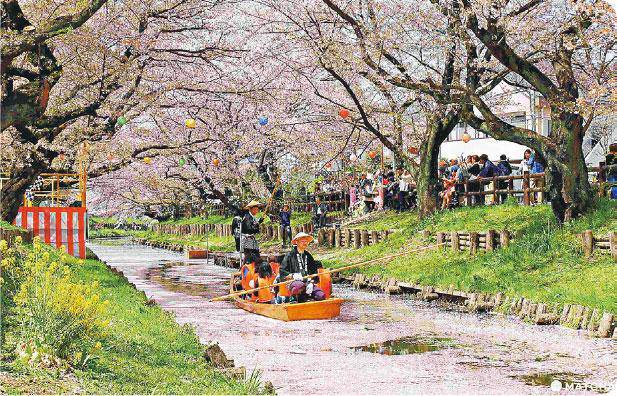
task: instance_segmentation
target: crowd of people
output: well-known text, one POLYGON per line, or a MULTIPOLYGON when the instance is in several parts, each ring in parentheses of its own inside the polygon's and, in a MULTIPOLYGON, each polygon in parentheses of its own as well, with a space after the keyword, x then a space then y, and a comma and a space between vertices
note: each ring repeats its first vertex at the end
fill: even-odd
POLYGON ((406 169, 399 168, 395 171, 388 169, 384 171, 379 170, 374 173, 362 173, 357 180, 354 180, 349 190, 350 202, 350 210, 354 211, 358 210, 367 213, 374 210, 390 209, 400 211, 408 210, 416 207, 416 185, 410 172, 406 169))
MULTIPOLYGON (((442 183, 439 194, 442 210, 460 205, 459 196, 465 192, 465 183, 467 187, 467 192, 481 192, 485 190, 508 190, 508 180, 498 180, 495 187, 491 178, 498 176, 511 176, 515 170, 532 174, 544 173, 544 168, 541 162, 537 160, 534 152, 528 149, 524 153, 524 158, 518 168, 513 167, 505 154, 501 155, 498 162, 491 161, 487 154, 477 155, 470 155, 465 158, 447 160, 439 162, 439 176, 442 183)), ((498 193, 498 202, 492 202, 492 196, 483 194, 472 195, 472 205, 503 203, 507 197, 507 193, 498 193)), ((541 178, 533 178, 531 188, 541 188, 543 183, 541 178)))

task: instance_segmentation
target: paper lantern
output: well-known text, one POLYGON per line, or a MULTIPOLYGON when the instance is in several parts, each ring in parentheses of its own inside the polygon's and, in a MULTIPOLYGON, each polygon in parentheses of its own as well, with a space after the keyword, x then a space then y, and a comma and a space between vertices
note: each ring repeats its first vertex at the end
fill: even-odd
POLYGON ((340 110, 339 111, 339 116, 344 119, 349 117, 350 115, 350 111, 348 109, 344 109, 344 108, 340 110))
POLYGON ((119 126, 123 126, 123 125, 127 124, 127 120, 124 116, 120 116, 119 118, 118 116, 117 123, 119 126))
POLYGON ((471 135, 469 133, 465 132, 464 133, 462 136, 462 140, 464 143, 468 143, 471 139, 471 135))
POLYGON ((217 167, 220 165, 220 160, 218 159, 214 159, 212 162, 213 165, 217 167))
POLYGON ((368 156, 372 159, 373 159, 377 156, 377 152, 375 151, 370 151, 368 154, 368 156))
POLYGON ((419 153, 419 149, 416 147, 409 147, 408 150, 409 153, 413 155, 417 155, 419 153))
POLYGON ((268 117, 264 116, 261 116, 259 119, 259 125, 264 126, 268 124, 268 117))
POLYGON ((354 153, 353 152, 350 156, 350 160, 353 162, 357 161, 358 158, 356 154, 354 153))
POLYGON ((328 169, 331 169, 332 168, 332 164, 331 163, 328 163, 324 166, 328 169))
POLYGON ((180 158, 178 162, 179 166, 184 166, 186 164, 186 160, 184 158, 180 158))
POLYGON ((152 163, 152 158, 150 157, 144 157, 143 162, 148 165, 152 163))
POLYGON ((185 121, 185 126, 190 129, 192 129, 196 127, 196 120, 191 118, 190 118, 185 121))
POLYGON ((110 161, 112 161, 114 158, 113 154, 111 153, 110 152, 107 156, 107 159, 110 161))
POLYGON ((59 154, 58 158, 60 161, 64 161, 66 158, 65 154, 59 154))

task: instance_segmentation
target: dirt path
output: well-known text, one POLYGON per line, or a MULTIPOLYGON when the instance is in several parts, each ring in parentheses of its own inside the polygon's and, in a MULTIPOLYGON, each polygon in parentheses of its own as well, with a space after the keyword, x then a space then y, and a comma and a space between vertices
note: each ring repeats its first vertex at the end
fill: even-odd
MULTIPOLYGON (((606 389, 617 382, 617 344, 614 340, 592 339, 565 328, 550 326, 543 327, 524 324, 516 319, 495 315, 475 315, 442 309, 423 302, 356 291, 340 286, 335 286, 335 293, 347 299, 339 318, 326 321, 306 321, 285 323, 247 313, 227 302, 209 303, 206 298, 226 293, 230 269, 192 260, 189 266, 180 254, 138 245, 109 246, 90 244, 91 249, 103 260, 124 272, 128 279, 166 310, 173 312, 178 322, 192 324, 204 343, 216 341, 237 365, 261 371, 263 380, 272 381, 279 394, 397 394, 405 393, 458 394, 531 394, 554 393, 549 385, 557 379, 564 385, 574 383, 606 389), (403 338, 408 339, 385 345, 376 344, 403 338)), ((597 389, 567 393, 598 393, 597 389)))

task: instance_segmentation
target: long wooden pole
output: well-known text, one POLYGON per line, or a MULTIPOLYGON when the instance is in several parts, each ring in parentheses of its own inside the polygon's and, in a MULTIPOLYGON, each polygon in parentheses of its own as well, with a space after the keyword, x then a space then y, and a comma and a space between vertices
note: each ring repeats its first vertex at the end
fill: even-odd
MULTIPOLYGON (((328 271, 325 271, 320 274, 329 274, 336 273, 382 261, 389 260, 402 256, 430 249, 436 248, 446 244, 444 242, 406 251, 399 253, 353 264, 328 271)), ((293 279, 282 282, 273 284, 228 294, 223 296, 213 298, 209 301, 221 301, 243 295, 250 294, 263 289, 290 284, 296 280, 293 279)), ((318 276, 318 274, 312 274, 303 277, 302 279, 309 279, 318 276)))
POLYGON ((275 194, 279 186, 280 182, 280 177, 278 177, 272 192, 270 197, 264 210, 264 216, 267 216, 267 213, 273 201, 274 197, 275 194))

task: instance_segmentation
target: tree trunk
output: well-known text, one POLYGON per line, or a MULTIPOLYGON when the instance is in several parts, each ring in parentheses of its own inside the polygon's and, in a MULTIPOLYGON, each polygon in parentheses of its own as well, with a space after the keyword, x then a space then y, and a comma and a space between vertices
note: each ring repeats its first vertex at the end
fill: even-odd
POLYGON ((29 186, 33 184, 36 178, 43 172, 33 165, 32 167, 24 168, 17 172, 12 173, 10 179, 3 182, 2 187, 0 203, 0 210, 1 218, 7 222, 12 223, 16 217, 21 206, 22 206, 24 194, 29 186))
POLYGON ((459 112, 452 112, 444 117, 437 119, 430 116, 427 120, 427 129, 426 138, 422 143, 420 149, 420 164, 417 176, 417 188, 419 208, 419 216, 423 218, 428 216, 436 211, 438 207, 438 186, 440 182, 438 175, 439 148, 443 142, 454 128, 459 120, 459 112))
POLYGON ((554 148, 545 148, 543 154, 546 165, 545 169, 548 199, 559 224, 577 217, 581 214, 585 213, 592 203, 593 197, 588 178, 588 172, 582 148, 582 140, 584 135, 582 119, 578 115, 568 114, 556 114, 552 117, 553 125, 552 137, 556 140, 562 142, 554 148))

